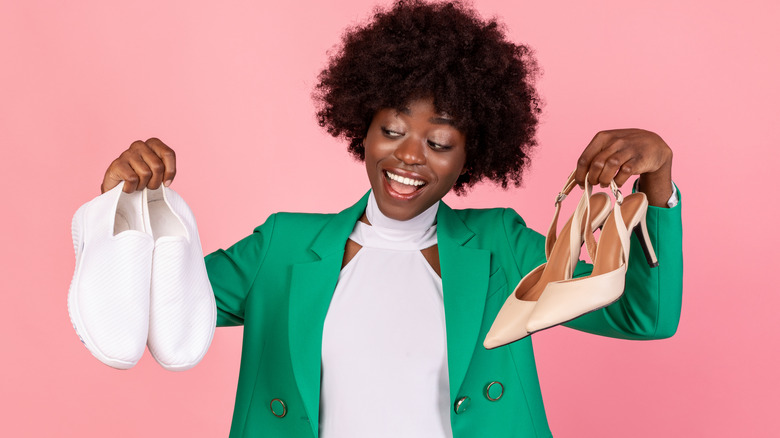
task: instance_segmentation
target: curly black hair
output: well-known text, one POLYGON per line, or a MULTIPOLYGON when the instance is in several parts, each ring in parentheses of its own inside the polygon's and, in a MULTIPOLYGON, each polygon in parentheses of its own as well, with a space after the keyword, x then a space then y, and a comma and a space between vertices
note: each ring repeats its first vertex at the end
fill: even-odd
POLYGON ((458 1, 443 3, 428 3, 418 0, 399 0, 388 10, 377 8, 371 21, 345 30, 341 46, 331 55, 327 67, 321 72, 313 96, 317 106, 318 123, 334 136, 349 141, 349 152, 362 161, 365 155, 363 140, 375 113, 382 108, 402 108, 414 99, 432 97, 435 109, 454 118, 456 127, 466 135, 466 171, 455 183, 454 190, 458 194, 486 178, 506 188, 509 182, 520 186, 523 171, 528 163, 529 153, 536 143, 535 135, 542 104, 534 86, 539 69, 530 48, 507 41, 502 26, 494 19, 485 21, 470 7, 458 1))

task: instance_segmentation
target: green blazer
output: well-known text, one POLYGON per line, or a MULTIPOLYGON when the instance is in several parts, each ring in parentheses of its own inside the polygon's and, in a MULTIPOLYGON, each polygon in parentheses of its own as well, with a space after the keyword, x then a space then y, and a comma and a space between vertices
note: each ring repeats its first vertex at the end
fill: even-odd
MULTIPOLYGON (((250 235, 226 250, 218 250, 205 258, 216 299, 219 326, 244 325, 242 358, 230 437, 318 437, 322 330, 341 267, 346 241, 366 206, 367 194, 355 205, 337 214, 276 213, 250 235)), ((527 227, 521 217, 511 209, 453 210, 442 202, 436 217, 446 325, 452 428, 454 437, 551 437, 543 405, 530 337, 490 351, 481 345, 500 307, 524 275, 545 261, 543 236, 527 227)), ((680 312, 682 277, 680 205, 672 209, 650 207, 646 219, 661 266, 649 269, 637 242, 632 244, 626 292, 617 303, 566 324, 574 328, 603 335, 629 339, 653 339, 670 337, 676 330, 680 312)), ((425 403, 412 394, 397 403, 425 403)), ((580 263, 576 275, 587 275, 591 266, 580 263)))

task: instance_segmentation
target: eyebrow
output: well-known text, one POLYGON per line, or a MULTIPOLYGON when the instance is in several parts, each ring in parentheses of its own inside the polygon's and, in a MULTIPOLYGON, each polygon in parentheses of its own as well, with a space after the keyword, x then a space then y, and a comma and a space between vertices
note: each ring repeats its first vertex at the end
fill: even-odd
MULTIPOLYGON (((429 122, 433 124, 438 124, 454 126, 455 124, 454 119, 447 117, 439 116, 441 117, 433 117, 429 119, 429 122)), ((400 109, 400 112, 411 116, 411 110, 405 107, 400 109)))

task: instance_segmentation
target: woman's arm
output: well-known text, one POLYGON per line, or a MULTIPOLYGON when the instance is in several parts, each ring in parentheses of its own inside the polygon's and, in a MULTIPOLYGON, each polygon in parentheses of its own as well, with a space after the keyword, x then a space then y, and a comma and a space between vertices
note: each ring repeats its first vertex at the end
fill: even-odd
POLYGON ((276 215, 271 215, 264 224, 255 228, 254 232, 225 250, 220 249, 206 256, 205 261, 209 277, 215 296, 217 308, 217 326, 234 326, 243 324, 247 297, 267 256, 271 238, 276 224, 276 215))

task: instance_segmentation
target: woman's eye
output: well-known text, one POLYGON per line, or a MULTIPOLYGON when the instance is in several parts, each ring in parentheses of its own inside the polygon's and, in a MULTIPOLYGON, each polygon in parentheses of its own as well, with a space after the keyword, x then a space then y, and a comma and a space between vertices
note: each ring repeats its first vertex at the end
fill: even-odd
POLYGON ((390 129, 382 127, 381 129, 384 135, 391 138, 398 138, 402 136, 403 136, 403 134, 397 131, 390 129))
POLYGON ((428 141, 429 146, 433 149, 436 150, 447 150, 451 148, 450 146, 437 143, 432 141, 428 141))

